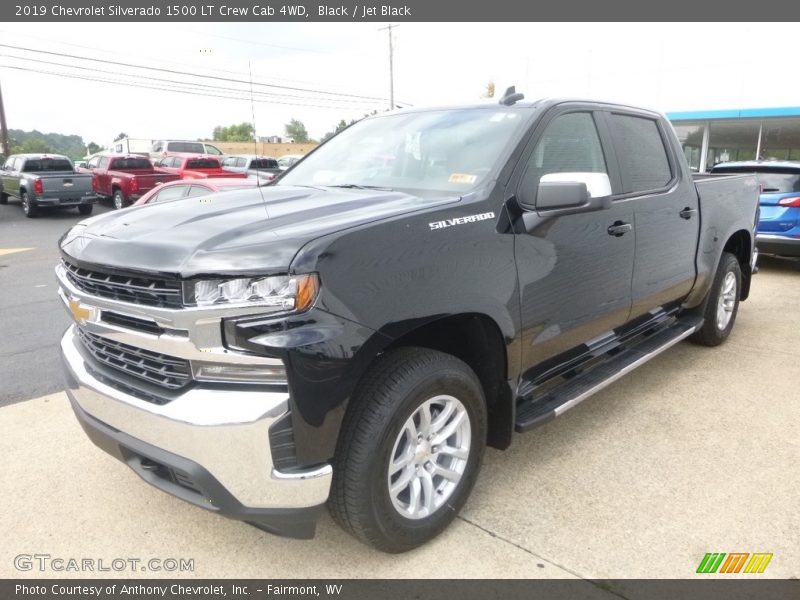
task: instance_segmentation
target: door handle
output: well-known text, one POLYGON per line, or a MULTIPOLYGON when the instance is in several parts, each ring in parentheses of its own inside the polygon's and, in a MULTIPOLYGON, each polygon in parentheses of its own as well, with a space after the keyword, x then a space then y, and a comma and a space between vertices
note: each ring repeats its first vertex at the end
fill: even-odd
POLYGON ((685 207, 684 209, 679 212, 679 216, 683 219, 687 220, 692 218, 692 216, 696 214, 697 210, 689 207, 685 207))
POLYGON ((607 231, 609 235, 616 237, 620 237, 633 229, 632 224, 619 221, 617 221, 608 227, 607 231))

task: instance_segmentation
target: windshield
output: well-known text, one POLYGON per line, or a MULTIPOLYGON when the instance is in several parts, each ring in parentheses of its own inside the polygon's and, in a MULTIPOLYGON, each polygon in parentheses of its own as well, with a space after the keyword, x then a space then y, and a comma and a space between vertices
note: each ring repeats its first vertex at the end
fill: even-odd
POLYGON ((760 185, 762 193, 781 193, 800 192, 800 170, 792 170, 766 169, 758 170, 758 168, 734 167, 730 168, 714 168, 713 173, 752 173, 756 175, 760 185))
POLYGON ((365 120, 345 130, 296 165, 280 179, 278 185, 373 187, 401 190, 421 195, 441 193, 465 193, 487 180, 506 151, 519 137, 524 129, 520 110, 501 106, 486 108, 458 109, 394 114, 365 120))

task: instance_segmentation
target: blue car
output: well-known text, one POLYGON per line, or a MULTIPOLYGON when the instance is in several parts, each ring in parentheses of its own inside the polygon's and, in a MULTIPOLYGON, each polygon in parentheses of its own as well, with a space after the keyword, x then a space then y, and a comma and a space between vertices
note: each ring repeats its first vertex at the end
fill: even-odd
POLYGON ((711 173, 753 173, 757 175, 761 187, 760 204, 760 217, 756 237, 759 253, 780 256, 800 257, 800 161, 744 161, 723 163, 712 168, 711 173))

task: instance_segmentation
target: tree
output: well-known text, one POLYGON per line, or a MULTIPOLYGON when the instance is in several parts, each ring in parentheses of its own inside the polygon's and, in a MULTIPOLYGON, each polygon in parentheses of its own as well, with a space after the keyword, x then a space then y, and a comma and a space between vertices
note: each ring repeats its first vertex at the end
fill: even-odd
POLYGON ((357 121, 352 119, 349 125, 343 118, 337 125, 334 130, 327 133, 322 137, 321 141, 324 142, 352 124, 357 121))
POLYGON ((225 142, 244 142, 255 140, 255 131, 252 123, 242 122, 243 123, 226 126, 218 126, 213 129, 213 140, 225 142))
POLYGON ((289 123, 285 125, 285 132, 287 136, 291 138, 297 143, 308 143, 312 141, 310 138, 305 126, 302 122, 296 119, 292 118, 289 123))
POLYGON ((53 152, 49 146, 45 142, 40 139, 31 138, 24 141, 20 144, 12 148, 12 154, 37 153, 51 153, 53 152))
POLYGON ((126 133, 122 132, 118 134, 117 135, 113 141, 117 141, 128 137, 128 135, 126 133))
POLYGON ((87 146, 87 150, 89 155, 99 152, 102 148, 94 142, 90 142, 87 146))

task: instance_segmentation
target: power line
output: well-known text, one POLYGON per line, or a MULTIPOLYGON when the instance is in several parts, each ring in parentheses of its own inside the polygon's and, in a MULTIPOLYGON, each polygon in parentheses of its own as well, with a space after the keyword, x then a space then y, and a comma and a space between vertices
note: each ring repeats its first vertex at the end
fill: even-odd
MULTIPOLYGON (((249 84, 249 81, 210 75, 206 75, 156 67, 150 67, 123 62, 106 60, 63 53, 59 53, 0 43, 1 47, 54 56, 70 58, 132 68, 143 69, 200 78, 244 84, 249 84)), ((386 101, 386 98, 336 92, 316 89, 302 88, 257 82, 253 82, 253 85, 287 90, 355 98, 367 100, 386 101)))
POLYGON ((366 101, 351 99, 325 98, 280 94, 272 92, 255 92, 242 89, 233 89, 229 87, 184 81, 179 81, 143 75, 116 72, 97 68, 32 58, 10 54, 0 53, 0 57, 10 58, 34 63, 92 72, 129 77, 185 86, 200 90, 206 89, 222 91, 232 93, 237 92, 254 94, 260 96, 288 99, 334 102, 354 104, 364 106, 374 106, 374 104, 366 101))
MULTIPOLYGON (((248 101, 249 97, 240 97, 209 93, 184 89, 167 89, 163 86, 152 86, 139 83, 102 78, 96 78, 74 74, 69 74, 30 68, 5 64, 7 65, 0 65, 0 68, 5 68, 45 75, 49 75, 64 78, 98 82, 137 88, 180 93, 197 96, 202 96, 234 100, 248 101)), ((301 106, 317 108, 342 110, 343 107, 339 106, 300 103, 294 102, 283 102, 275 100, 255 100, 255 102, 266 104, 277 104, 295 106, 301 106)))

